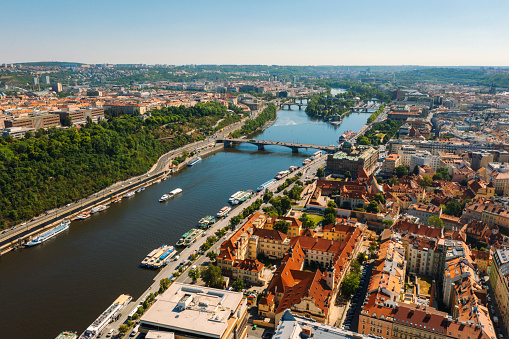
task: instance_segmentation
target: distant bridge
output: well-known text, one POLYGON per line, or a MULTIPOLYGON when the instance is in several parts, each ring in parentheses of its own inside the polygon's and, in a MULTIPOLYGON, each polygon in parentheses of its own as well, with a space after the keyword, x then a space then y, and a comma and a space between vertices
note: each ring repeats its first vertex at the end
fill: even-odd
POLYGON ((249 143, 257 146, 259 150, 264 150, 266 145, 281 146, 287 147, 291 149, 293 153, 298 153, 299 148, 314 149, 325 151, 328 153, 332 153, 337 150, 337 146, 329 146, 306 144, 296 143, 259 140, 241 138, 237 139, 223 138, 216 139, 216 143, 223 143, 227 147, 232 147, 237 144, 245 143, 249 143))
POLYGON ((290 111, 291 107, 292 106, 298 106, 300 111, 303 108, 301 107, 306 107, 310 99, 308 98, 287 98, 291 100, 280 104, 280 108, 284 109, 285 107, 286 105, 290 111), (304 100, 306 100, 306 103, 304 103, 304 100))

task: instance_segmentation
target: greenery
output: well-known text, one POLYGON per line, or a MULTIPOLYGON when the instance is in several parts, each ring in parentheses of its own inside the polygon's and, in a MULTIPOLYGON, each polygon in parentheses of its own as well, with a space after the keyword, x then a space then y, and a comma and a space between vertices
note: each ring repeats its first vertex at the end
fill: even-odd
POLYGON ((308 214, 304 212, 299 220, 300 221, 302 222, 302 227, 306 229, 311 229, 315 227, 316 227, 316 225, 315 221, 311 218, 310 218, 308 214))
POLYGON ((367 122, 367 123, 371 123, 384 111, 385 107, 385 105, 381 105, 377 110, 368 117, 367 122))
POLYGON ((321 166, 320 168, 318 168, 316 173, 317 177, 321 178, 326 176, 325 172, 321 166))
POLYGON ((455 200, 453 200, 449 202, 443 208, 443 213, 449 215, 455 216, 457 217, 461 217, 463 209, 462 205, 457 201, 455 200))
POLYGON ((408 171, 406 167, 404 166, 399 166, 395 168, 395 172, 397 177, 400 178, 404 176, 408 175, 408 171))
POLYGON ((381 223, 383 223, 385 227, 389 228, 390 227, 393 225, 393 221, 391 220, 385 220, 381 223))
POLYGON ((246 136, 255 131, 259 128, 265 125, 268 121, 276 119, 277 113, 277 108, 274 104, 270 103, 258 116, 255 120, 247 120, 243 127, 241 129, 234 132, 230 133, 230 137, 234 138, 238 138, 246 134, 246 136))
POLYGON ((214 261, 217 257, 218 255, 219 254, 213 251, 211 251, 207 253, 206 256, 212 261, 214 261))
POLYGON ((419 185, 424 188, 429 187, 432 183, 432 179, 429 175, 425 174, 424 174, 422 178, 419 181, 419 185))
POLYGON ((290 224, 290 223, 285 220, 277 220, 274 224, 273 228, 276 230, 285 234, 287 234, 290 224))
POLYGON ((188 271, 188 275, 191 279, 192 278, 193 283, 197 283, 196 282, 200 277, 200 271, 197 267, 196 269, 191 269, 188 271))
POLYGON ((202 269, 201 275, 202 279, 206 284, 207 286, 215 288, 223 288, 224 282, 224 280, 220 267, 210 264, 207 267, 202 269))
POLYGON ((359 145, 371 145, 376 146, 387 143, 390 139, 396 137, 398 133, 399 129, 404 122, 401 120, 387 119, 383 122, 377 123, 373 123, 370 129, 366 131, 363 135, 358 136, 357 141, 359 145))
POLYGON ((286 196, 281 197, 277 196, 279 197, 272 198, 269 202, 272 206, 264 207, 263 210, 267 215, 275 217, 280 216, 285 216, 291 208, 291 202, 290 198, 286 196))
POLYGON ((288 192, 287 189, 284 193, 284 195, 288 196, 290 199, 295 200, 301 200, 301 195, 303 191, 302 183, 301 181, 297 181, 297 182, 288 192))
POLYGON ((432 179, 435 180, 440 180, 449 181, 452 179, 450 175, 449 176, 448 168, 446 167, 438 167, 436 173, 433 175, 432 179))
POLYGON ((376 200, 372 200, 368 205, 366 208, 366 211, 370 213, 376 213, 380 212, 380 209, 377 201, 376 200))
POLYGON ((435 215, 433 215, 428 218, 428 225, 433 226, 437 228, 443 228, 444 226, 443 221, 440 219, 441 218, 435 215))
POLYGON ((237 292, 242 292, 245 286, 244 285, 244 281, 242 279, 238 279, 234 281, 232 285, 233 290, 237 292))
POLYGON ((219 103, 211 102, 204 104, 200 103, 191 108, 179 107, 169 107, 153 113, 153 117, 143 120, 134 116, 111 117, 108 121, 102 121, 97 124, 89 122, 83 127, 79 129, 74 128, 62 129, 51 128, 47 130, 41 129, 34 133, 28 133, 24 139, 0 138, 0 219, 1 228, 29 219, 46 211, 83 198, 101 190, 116 182, 144 173, 151 168, 160 155, 193 141, 203 139, 203 135, 199 133, 188 135, 186 131, 198 128, 203 125, 209 125, 227 115, 227 108, 219 103), (176 120, 175 124, 166 124, 166 120, 176 120))
POLYGON ((337 212, 335 208, 331 207, 327 207, 325 210, 324 214, 324 218, 322 222, 322 225, 328 225, 334 223, 337 217, 337 212))
MULTIPOLYGON (((286 179, 284 183, 279 186, 278 185, 277 191, 278 193, 282 191, 293 183, 297 181, 302 175, 303 174, 299 172, 296 176, 289 178, 286 179)), ((300 184, 302 187, 302 182, 300 184)))

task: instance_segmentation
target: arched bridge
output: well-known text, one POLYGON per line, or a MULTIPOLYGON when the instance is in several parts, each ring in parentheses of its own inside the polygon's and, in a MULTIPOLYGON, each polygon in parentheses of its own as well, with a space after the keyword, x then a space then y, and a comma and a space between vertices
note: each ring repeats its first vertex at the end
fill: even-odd
POLYGON ((336 151, 338 147, 332 146, 328 146, 307 144, 284 142, 261 140, 247 139, 243 138, 235 139, 225 138, 227 139, 219 138, 216 139, 216 143, 223 143, 227 147, 232 147, 236 144, 245 143, 249 143, 257 146, 259 150, 264 150, 266 145, 282 146, 287 147, 291 149, 293 153, 298 153, 299 148, 314 149, 325 151, 328 153, 332 153, 336 151))
POLYGON ((303 98, 305 97, 301 98, 287 98, 290 100, 283 103, 280 103, 280 108, 285 108, 286 105, 290 111, 291 110, 291 106, 298 106, 300 111, 303 107, 306 107, 310 99, 308 98, 303 98))

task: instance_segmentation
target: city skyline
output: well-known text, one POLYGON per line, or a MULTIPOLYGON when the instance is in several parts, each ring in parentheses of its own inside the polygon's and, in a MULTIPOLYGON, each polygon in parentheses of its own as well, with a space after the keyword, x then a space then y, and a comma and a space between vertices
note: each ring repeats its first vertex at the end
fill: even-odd
POLYGON ((181 2, 155 0, 142 6, 132 1, 89 2, 60 4, 53 0, 43 3, 28 0, 4 4, 4 13, 10 13, 0 25, 4 32, 10 32, 3 40, 0 63, 10 63, 40 61, 68 61, 88 63, 203 64, 354 65, 491 66, 506 66, 509 47, 502 43, 509 32, 509 28, 503 17, 509 8, 509 4, 499 1, 484 2, 460 1, 413 3, 398 1, 383 3, 366 0, 356 4, 330 1, 310 2, 306 0, 270 2, 264 0, 253 3, 226 1, 213 4, 205 1, 181 2), (44 21, 51 24, 41 27, 44 21))

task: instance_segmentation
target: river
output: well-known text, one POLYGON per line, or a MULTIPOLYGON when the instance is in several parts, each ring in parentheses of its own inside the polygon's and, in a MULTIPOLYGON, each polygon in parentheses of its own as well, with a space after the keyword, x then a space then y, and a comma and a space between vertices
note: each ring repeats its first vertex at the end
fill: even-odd
MULTIPOLYGON (((96 214, 86 220, 72 222, 69 230, 38 246, 9 253, 0 258, 0 338, 53 338, 64 329, 81 332, 123 292, 138 298, 150 284, 157 273, 137 267, 141 261, 151 250, 164 244, 173 244, 203 216, 213 215, 226 204, 231 194, 241 189, 254 189, 262 183, 274 177, 276 173, 292 165, 299 166, 314 150, 304 150, 294 155, 289 148, 277 146, 267 146, 265 151, 258 151, 254 145, 244 144, 232 149, 226 149, 205 158, 192 168, 186 168, 174 176, 110 207, 104 212, 96 214), (177 187, 184 189, 182 194, 163 204, 157 202, 160 196, 177 187)), ((370 114, 351 114, 337 127, 310 118, 296 106, 292 106, 292 110, 279 110, 277 122, 253 138, 258 139, 326 145, 337 145, 337 139, 346 130, 358 131, 365 123, 370 114)))

